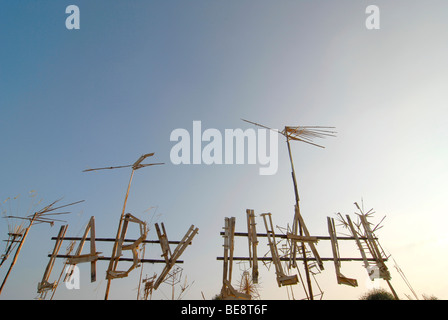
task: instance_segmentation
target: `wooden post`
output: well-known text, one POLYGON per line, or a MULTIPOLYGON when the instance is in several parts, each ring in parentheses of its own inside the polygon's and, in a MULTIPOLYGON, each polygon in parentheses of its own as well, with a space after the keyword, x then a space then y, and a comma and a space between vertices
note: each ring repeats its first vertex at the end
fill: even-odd
POLYGON ((163 223, 161 223, 162 232, 159 226, 156 222, 155 227, 158 236, 162 252, 162 256, 164 257, 166 263, 169 263, 169 259, 171 256, 171 251, 165 228, 163 223))
POLYGON ((226 217, 225 219, 224 234, 223 239, 224 237, 224 242, 223 246, 224 250, 223 257, 224 257, 223 262, 223 284, 221 292, 222 297, 225 298, 227 289, 228 274, 229 270, 228 266, 229 262, 230 242, 230 236, 231 238, 230 229, 231 219, 235 219, 234 217, 230 218, 226 217))
POLYGON ((335 268, 337 279, 338 284, 343 284, 348 285, 353 287, 357 287, 358 285, 357 280, 355 279, 348 278, 343 275, 340 270, 341 266, 339 251, 339 247, 338 245, 336 231, 334 221, 335 220, 327 216, 327 221, 329 234, 330 236, 333 255, 335 268))
MULTIPOLYGON (((299 200, 300 201, 298 190, 297 182, 295 172, 291 150, 290 144, 289 137, 287 133, 287 129, 285 126, 285 133, 288 150, 289 157, 290 161, 292 178, 293 182, 295 198, 296 202, 295 207, 295 215, 298 211, 300 216, 299 200)), ((306 254, 305 245, 302 241, 301 245, 304 267, 308 288, 308 292, 305 291, 306 296, 311 300, 314 300, 313 295, 312 285, 310 275, 306 254)), ((298 230, 301 237, 303 235, 302 226, 299 220, 295 216, 293 223, 293 232, 296 236, 298 230)), ((293 248, 292 249, 293 266, 296 266, 296 256, 297 246, 296 241, 292 241, 293 248)))
POLYGON ((11 271, 17 260, 20 252, 25 241, 29 231, 35 220, 38 216, 39 212, 36 212, 30 220, 29 226, 26 229, 19 244, 18 248, 17 248, 12 262, 6 274, 1 286, 0 287, 0 295, 8 278, 11 272, 11 271))
POLYGON ((55 243, 55 245, 48 264, 44 272, 44 274, 42 280, 38 285, 38 293, 42 293, 44 291, 49 290, 53 290, 55 285, 55 283, 52 284, 48 282, 51 273, 53 268, 56 257, 59 251, 63 241, 63 239, 67 230, 68 225, 62 225, 58 234, 57 240, 55 243))
POLYGON ((222 299, 226 300, 241 299, 246 300, 250 300, 251 296, 247 294, 239 292, 233 287, 231 283, 232 273, 233 257, 234 245, 235 221, 235 217, 230 218, 226 217, 225 219, 224 236, 224 249, 223 272, 223 285, 221 291, 221 295, 222 299))
POLYGON ((117 233, 112 252, 111 257, 107 271, 106 275, 107 283, 105 296, 105 300, 107 300, 109 295, 111 280, 112 279, 109 274, 110 272, 115 270, 118 262, 119 257, 116 257, 117 248, 120 235, 124 218, 126 205, 129 193, 130 188, 134 173, 135 169, 132 169, 132 170, 126 194, 122 211, 119 222, 117 233))
POLYGON ((258 284, 258 279, 259 273, 258 269, 257 246, 258 244, 256 228, 255 217, 254 210, 246 209, 247 216, 248 238, 249 246, 250 266, 252 269, 252 279, 253 283, 258 284))
POLYGON ((264 213, 260 215, 263 217, 266 230, 268 237, 268 241, 271 253, 272 258, 276 271, 277 278, 277 282, 279 287, 287 285, 293 285, 298 283, 298 279, 297 275, 289 276, 285 274, 282 266, 277 247, 274 230, 273 229, 273 225, 271 215, 271 213, 264 213), (267 216, 269 220, 269 225, 266 217, 267 216))
POLYGON ((69 269, 66 274, 65 281, 70 277, 73 271, 75 265, 79 263, 90 262, 91 266, 91 282, 96 282, 96 262, 99 257, 99 252, 96 252, 95 237, 95 219, 92 215, 82 237, 79 244, 74 256, 67 259, 67 265, 70 265, 69 269), (89 240, 90 244, 90 254, 81 254, 86 240, 90 231, 90 236, 89 240))
POLYGON ((135 171, 141 168, 149 166, 163 164, 163 163, 140 164, 143 160, 154 155, 154 153, 148 153, 140 156, 138 160, 131 165, 112 167, 101 168, 84 170, 85 171, 89 171, 107 169, 111 169, 128 167, 132 167, 131 177, 130 178, 124 202, 123 208, 119 222, 119 226, 117 232, 114 245, 111 256, 111 258, 106 274, 107 283, 105 296, 105 300, 109 299, 108 298, 110 288, 111 280, 110 274, 114 272, 117 266, 119 258, 117 254, 118 243, 121 232, 124 217, 125 213, 125 209, 133 176, 135 171))

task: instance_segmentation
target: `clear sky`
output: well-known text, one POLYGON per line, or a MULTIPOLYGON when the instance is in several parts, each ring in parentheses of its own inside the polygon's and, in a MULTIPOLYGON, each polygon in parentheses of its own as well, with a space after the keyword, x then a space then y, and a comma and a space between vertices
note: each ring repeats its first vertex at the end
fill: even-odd
MULTIPOLYGON (((405 1, 305 1, 293 0, 167 1, 145 0, 123 1, 1 0, 0 7, 0 133, 1 140, 0 197, 5 214, 28 215, 31 202, 42 198, 41 206, 63 197, 62 204, 86 200, 71 208, 67 235, 80 236, 91 215, 96 217, 97 237, 115 237, 130 172, 130 168, 83 173, 83 169, 131 164, 142 154, 155 152, 151 161, 166 164, 136 171, 126 210, 150 224, 149 239, 155 239, 154 222, 164 222, 169 240, 179 240, 193 223, 200 231, 183 255, 183 274, 190 285, 185 297, 192 299, 212 298, 222 287, 222 264, 215 259, 223 253, 221 233, 225 217, 236 217, 236 231, 246 231, 246 208, 256 210, 259 233, 264 231, 260 213, 271 212, 275 224, 283 227, 292 222, 294 199, 286 145, 279 137, 278 172, 272 176, 260 176, 257 165, 172 165, 170 133, 180 127, 192 132, 193 120, 202 121, 202 129, 254 128, 240 119, 244 118, 280 129, 287 125, 336 126, 337 137, 323 140, 324 149, 296 142, 292 146, 301 200, 301 211, 313 235, 327 235, 326 217, 337 213, 354 214, 356 201, 376 210, 375 222, 386 216, 383 228, 377 233, 384 248, 392 255, 420 297, 423 293, 447 299, 447 251, 448 129, 445 122, 448 116, 448 4, 445 0, 405 1), (380 10, 380 30, 367 30, 365 7, 374 3, 380 10), (74 4, 80 8, 80 29, 67 30, 65 7, 74 4), (38 193, 30 199, 30 190, 38 193)), ((0 299, 33 299, 47 263, 60 223, 52 227, 42 224, 33 226, 0 299)), ((372 286, 361 262, 342 263, 342 273, 359 281, 358 289, 336 285, 333 262, 326 262, 324 272, 316 277, 326 299, 356 299, 372 286)), ((81 265, 81 290, 68 290, 61 284, 56 293, 55 299, 104 299, 106 262, 98 262, 97 282, 89 284, 89 265, 81 265)), ((111 299, 136 299, 139 268, 129 278, 112 281, 111 299)), ((288 299, 286 289, 276 287, 274 271, 262 267, 260 297, 267 299, 288 299)), ((389 260, 392 282, 401 298, 411 294, 389 260)), ((171 287, 165 284, 153 296, 154 300, 171 298, 171 287)), ((0 219, 1 240, 7 239, 8 226, 19 221, 0 219)), ((147 245, 146 258, 160 258, 160 247, 147 245)), ((143 265, 143 276, 161 272, 161 265, 143 265)), ((238 255, 247 255, 247 239, 237 238, 238 255)), ((63 261, 57 261, 50 280, 54 281, 61 271, 63 261)), ((317 244, 323 255, 330 255, 328 243, 317 244)), ((345 255, 360 256, 354 247, 343 248, 345 255)), ((293 290, 296 298, 304 297, 300 284, 293 290)), ((244 266, 235 264, 234 280, 244 266)), ((260 243, 260 254, 269 251, 265 243, 260 243)), ((112 247, 104 246, 102 255, 109 255, 112 247)), ((3 279, 9 259, 0 271, 3 279)))

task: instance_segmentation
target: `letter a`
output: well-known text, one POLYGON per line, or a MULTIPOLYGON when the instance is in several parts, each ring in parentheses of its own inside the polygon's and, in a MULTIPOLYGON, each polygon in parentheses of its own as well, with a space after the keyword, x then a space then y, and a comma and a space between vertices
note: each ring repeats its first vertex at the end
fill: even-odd
POLYGON ((202 153, 202 162, 208 165, 213 164, 222 164, 222 137, 220 132, 216 129, 208 129, 203 132, 202 141, 212 141, 204 147, 202 153))
POLYGON ((66 28, 70 30, 73 29, 80 29, 80 14, 79 7, 75 5, 68 5, 65 12, 68 14, 72 14, 66 18, 66 23, 65 21, 66 28))
POLYGON ((367 18, 365 24, 367 29, 369 30, 376 29, 380 29, 380 10, 378 6, 374 5, 369 5, 366 9, 366 14, 370 14, 367 18))
POLYGON ((170 159, 172 163, 176 165, 181 164, 190 164, 190 136, 187 130, 183 129, 176 129, 172 131, 170 137, 170 141, 177 141, 182 140, 173 146, 170 152, 170 159))
MULTIPOLYGON (((67 281, 65 282, 66 288, 70 290, 75 289, 80 289, 80 272, 78 267, 76 266, 74 266, 72 273, 69 277, 67 281)), ((67 266, 65 270, 66 274, 70 270, 68 266, 67 266)))

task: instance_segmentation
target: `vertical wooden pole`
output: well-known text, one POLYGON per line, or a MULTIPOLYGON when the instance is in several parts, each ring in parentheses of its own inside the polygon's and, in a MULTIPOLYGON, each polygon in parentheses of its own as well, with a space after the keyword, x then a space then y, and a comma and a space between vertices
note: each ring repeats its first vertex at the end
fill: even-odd
POLYGON ((229 218, 225 217, 224 235, 223 237, 224 241, 223 248, 224 248, 223 257, 223 284, 221 292, 221 295, 224 297, 226 293, 226 283, 228 272, 228 263, 229 243, 229 218))
POLYGON ((112 253, 108 268, 106 277, 107 281, 107 284, 105 296, 105 300, 108 300, 109 293, 110 289, 111 279, 109 276, 109 271, 111 271, 115 270, 119 258, 115 257, 117 251, 118 243, 121 232, 123 222, 124 218, 126 205, 130 189, 131 184, 135 170, 133 169, 131 173, 130 179, 128 185, 127 191, 125 197, 124 203, 121 215, 119 222, 119 226, 117 232, 116 238, 114 244, 112 253))
MULTIPOLYGON (((96 237, 95 228, 95 223, 94 216, 92 216, 89 223, 90 223, 90 253, 92 254, 96 254, 96 246, 95 241, 96 237)), ((96 261, 91 261, 91 282, 95 282, 96 280, 96 261)))
POLYGON ((248 238, 249 246, 250 266, 252 269, 252 279, 253 283, 258 284, 258 279, 259 273, 258 268, 257 247, 258 243, 256 229, 255 217, 254 210, 250 209, 246 209, 247 216, 248 238))
POLYGON ((228 275, 228 280, 230 284, 232 280, 233 263, 234 245, 235 221, 235 219, 233 216, 229 221, 229 267, 228 265, 229 270, 228 275))
POLYGON ((226 298, 229 294, 231 283, 231 277, 233 258, 233 251, 231 247, 233 246, 233 239, 230 239, 234 236, 233 231, 234 233, 235 218, 233 217, 229 218, 227 217, 225 218, 224 235, 224 250, 223 273, 223 285, 221 291, 221 297, 226 298))
MULTIPOLYGON (((290 143, 286 128, 285 129, 285 133, 288 150, 289 157, 291 166, 292 176, 293 183, 296 203, 296 208, 300 213, 299 204, 299 200, 300 202, 299 196, 298 189, 295 172, 291 151, 290 143)), ((308 294, 306 291, 305 293, 309 298, 310 300, 314 300, 313 295, 312 286, 306 253, 305 246, 303 241, 301 245, 302 250, 303 260, 305 272, 308 288, 308 294)), ((303 235, 302 228, 300 221, 296 220, 293 224, 293 230, 299 230, 300 237, 303 235)), ((296 241, 293 240, 293 264, 296 265, 295 257, 296 253, 297 246, 296 241)))
POLYGON ((30 222, 29 226, 26 229, 23 235, 15 254, 10 266, 7 272, 0 288, 0 295, 8 278, 12 269, 15 264, 17 260, 22 247, 26 239, 28 233, 31 227, 38 215, 38 213, 35 213, 31 219, 30 222))

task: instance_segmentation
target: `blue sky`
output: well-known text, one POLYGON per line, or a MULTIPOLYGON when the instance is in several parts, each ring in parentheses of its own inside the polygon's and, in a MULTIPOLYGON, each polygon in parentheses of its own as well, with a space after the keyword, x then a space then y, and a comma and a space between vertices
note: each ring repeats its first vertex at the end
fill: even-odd
MULTIPOLYGON (((326 217, 338 212, 350 214, 356 211, 353 202, 363 199, 366 207, 376 209, 378 221, 386 214, 385 226, 379 233, 383 246, 389 250, 419 294, 432 294, 445 299, 448 284, 444 275, 448 261, 438 254, 447 250, 448 240, 446 236, 447 138, 448 29, 446 1, 374 1, 381 11, 381 30, 367 30, 365 9, 371 2, 362 1, 84 1, 0 1, 0 134, 2 145, 0 200, 21 196, 3 205, 8 212, 20 205, 20 214, 25 216, 31 189, 46 204, 62 197, 64 204, 84 199, 67 218, 69 235, 79 235, 92 214, 95 218, 98 237, 114 237, 130 173, 128 169, 82 173, 84 169, 133 163, 141 154, 155 152, 152 162, 166 162, 164 166, 145 168, 135 173, 127 210, 145 221, 164 222, 170 239, 180 239, 192 223, 200 232, 182 257, 184 273, 192 284, 187 296, 192 299, 210 298, 221 290, 222 265, 215 258, 222 255, 221 229, 227 216, 237 217, 237 231, 245 231, 245 210, 250 207, 258 214, 272 211, 274 222, 282 227, 292 222, 294 201, 286 145, 279 138, 279 170, 274 176, 259 176, 257 165, 174 165, 170 163, 170 133, 179 127, 192 131, 192 121, 202 120, 202 127, 221 130, 252 127, 239 119, 244 118, 281 129, 286 125, 319 125, 336 127, 337 137, 324 140, 325 150, 294 142, 293 149, 301 199, 301 210, 312 234, 327 235, 326 217), (65 8, 73 3, 80 8, 80 30, 65 29, 65 8)), ((54 243, 49 239, 57 234, 59 226, 35 225, 32 230, 1 297, 33 299, 54 243)), ((327 263, 325 272, 318 279, 327 299, 357 299, 369 286, 361 263, 343 265, 343 274, 358 278, 359 289, 337 286, 332 263, 327 263)), ((98 263, 98 282, 88 283, 88 266, 81 265, 82 290, 57 289, 56 299, 104 298, 106 263, 98 263)), ((112 282, 111 299, 135 299, 139 269, 129 279, 112 282)), ((287 299, 286 290, 276 288, 273 270, 263 273, 261 295, 267 299, 287 299)), ((398 274, 392 276, 400 296, 409 293, 398 274)), ((165 299, 170 296, 170 287, 163 287, 153 298, 165 299)), ((158 265, 144 265, 143 275, 161 271, 158 265)), ((0 231, 6 240, 7 226, 15 221, 1 220, 0 231)), ((238 239, 238 250, 246 251, 246 239, 238 239)), ((151 245, 149 255, 156 258, 160 248, 151 245)), ((56 265, 52 279, 60 272, 61 265, 56 265)), ((150 239, 157 237, 151 224, 150 239)), ((324 242, 317 248, 329 252, 324 242)), ((295 297, 303 294, 297 285, 295 297)), ((263 223, 259 216, 258 225, 263 232, 263 223)), ((357 251, 347 248, 349 254, 357 255, 357 251)), ((103 255, 112 250, 105 246, 103 255)))

